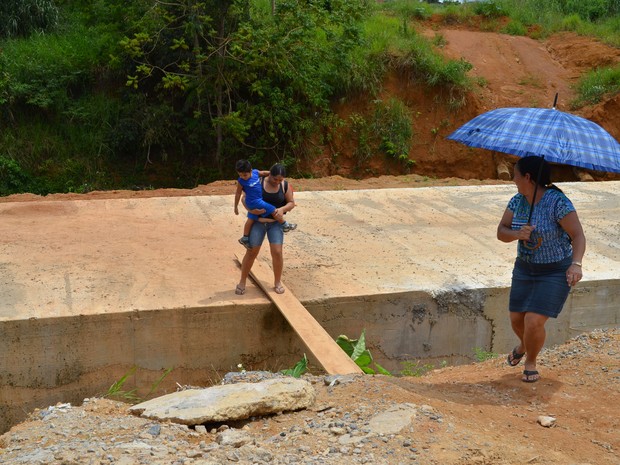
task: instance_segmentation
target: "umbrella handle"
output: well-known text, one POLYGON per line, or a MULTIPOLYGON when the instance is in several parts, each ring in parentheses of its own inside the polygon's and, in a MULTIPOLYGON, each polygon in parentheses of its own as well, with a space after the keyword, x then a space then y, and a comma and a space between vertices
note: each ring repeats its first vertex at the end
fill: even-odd
POLYGON ((542 244, 542 238, 540 237, 539 236, 535 244, 531 246, 529 241, 522 241, 525 248, 529 249, 530 250, 535 250, 539 248, 542 244))

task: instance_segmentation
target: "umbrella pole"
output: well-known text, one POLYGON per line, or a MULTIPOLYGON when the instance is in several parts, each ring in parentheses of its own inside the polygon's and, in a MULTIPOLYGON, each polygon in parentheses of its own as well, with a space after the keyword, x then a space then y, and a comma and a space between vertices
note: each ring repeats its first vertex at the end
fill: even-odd
POLYGON ((533 196, 532 203, 530 207, 530 211, 529 213, 527 225, 530 225, 533 212, 534 208, 535 201, 539 184, 540 182, 541 175, 543 162, 544 162, 544 156, 545 155, 541 156, 542 161, 539 167, 533 196))
POLYGON ((534 208, 534 204, 537 193, 538 187, 538 181, 535 187, 532 203, 530 206, 530 209, 528 218, 527 225, 531 225, 531 220, 534 208))
MULTIPOLYGON (((531 225, 531 220, 538 188, 540 181, 542 169, 542 165, 544 161, 544 156, 541 156, 542 160, 543 160, 540 165, 538 172, 532 201, 530 208, 527 225, 531 225)), ((529 241, 522 241, 524 246, 530 250, 534 250, 540 246, 542 242, 542 238, 539 237, 538 241, 531 246, 529 245, 529 241)))

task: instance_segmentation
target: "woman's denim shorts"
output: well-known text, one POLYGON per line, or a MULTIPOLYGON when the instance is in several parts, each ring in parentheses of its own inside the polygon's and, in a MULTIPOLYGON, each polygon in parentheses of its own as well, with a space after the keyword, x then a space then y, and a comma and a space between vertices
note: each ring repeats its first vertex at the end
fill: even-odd
POLYGON ((261 246, 266 234, 270 244, 283 244, 284 234, 282 224, 275 222, 257 222, 259 221, 253 223, 249 237, 249 242, 250 248, 261 246))
POLYGON ((510 293, 509 310, 513 312, 532 312, 552 318, 556 318, 561 311, 570 291, 570 287, 567 283, 566 272, 572 261, 572 256, 559 262, 547 264, 528 263, 518 258, 515 262, 512 277, 512 285, 510 293))

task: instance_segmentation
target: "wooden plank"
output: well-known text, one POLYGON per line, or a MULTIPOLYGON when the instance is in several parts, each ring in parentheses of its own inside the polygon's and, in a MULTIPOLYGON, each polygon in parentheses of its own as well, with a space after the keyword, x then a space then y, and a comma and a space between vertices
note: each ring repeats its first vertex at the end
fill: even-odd
MULTIPOLYGON (((301 339, 306 347, 329 374, 342 374, 363 373, 359 367, 338 345, 326 331, 312 316, 286 286, 284 294, 277 294, 273 288, 273 271, 258 258, 254 263, 250 275, 253 279, 277 307, 301 339)), ((243 257, 236 254, 237 259, 241 264, 243 257)))

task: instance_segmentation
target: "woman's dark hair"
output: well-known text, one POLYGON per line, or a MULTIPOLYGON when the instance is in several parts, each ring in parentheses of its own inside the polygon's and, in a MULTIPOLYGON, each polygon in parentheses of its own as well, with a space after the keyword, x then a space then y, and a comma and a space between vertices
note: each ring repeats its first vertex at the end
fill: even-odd
POLYGON ((271 167, 270 171, 270 175, 276 177, 274 176, 279 176, 286 177, 286 170, 284 165, 277 163, 271 167))
POLYGON ((531 179, 538 182, 539 186, 555 189, 561 192, 561 190, 551 182, 551 166, 544 158, 537 156, 526 156, 518 160, 515 166, 523 177, 527 174, 529 174, 531 179))

